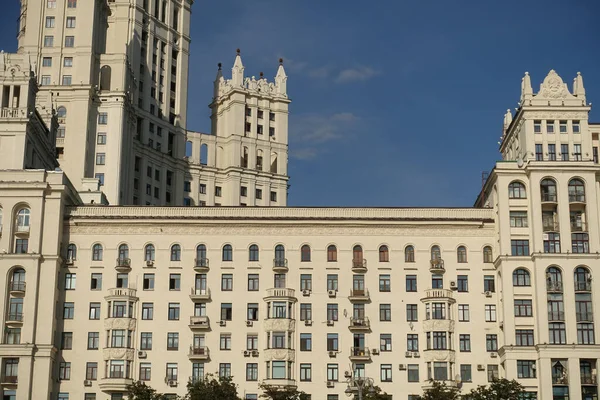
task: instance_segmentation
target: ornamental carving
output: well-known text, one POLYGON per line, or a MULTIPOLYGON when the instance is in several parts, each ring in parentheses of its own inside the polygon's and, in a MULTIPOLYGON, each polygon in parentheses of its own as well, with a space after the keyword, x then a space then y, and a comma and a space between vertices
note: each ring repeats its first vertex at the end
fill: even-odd
POLYGON ((567 111, 553 112, 538 111, 540 112, 529 112, 525 115, 527 119, 541 119, 539 120, 548 119, 552 119, 556 120, 561 119, 576 119, 583 120, 588 118, 587 113, 583 112, 571 112, 567 111))
POLYGON ((106 318, 105 321, 105 328, 108 330, 113 329, 136 330, 136 320, 132 318, 106 318))
POLYGON ((553 70, 551 70, 544 80, 538 96, 550 99, 556 99, 567 98, 570 94, 565 84, 560 76, 553 70))
POLYGON ((436 361, 444 361, 455 362, 455 352, 450 350, 428 350, 424 352, 424 357, 425 361, 429 362, 436 361))
POLYGON ((455 322, 454 320, 429 319, 423 322, 423 331, 441 331, 454 332, 455 322))
POLYGON ((293 350, 285 349, 267 349, 264 354, 265 359, 268 361, 276 360, 295 361, 295 353, 293 350))
POLYGON ((134 349, 122 348, 105 348, 103 351, 103 356, 104 360, 133 360, 134 353, 134 349))
POLYGON ((267 331, 295 331, 295 320, 287 319, 266 319, 264 323, 264 329, 267 331))

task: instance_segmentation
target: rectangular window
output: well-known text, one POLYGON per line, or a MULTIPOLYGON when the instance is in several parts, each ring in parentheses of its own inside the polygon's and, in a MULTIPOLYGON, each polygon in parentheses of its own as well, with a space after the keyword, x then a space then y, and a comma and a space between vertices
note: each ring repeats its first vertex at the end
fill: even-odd
POLYGON ((50 57, 43 57, 42 62, 42 67, 51 67, 52 65, 52 58, 50 57))
POLYGON ((575 162, 576 161, 582 161, 582 151, 581 144, 574 144, 574 150, 573 154, 575 162))
POLYGON ((568 161, 569 159, 569 145, 567 144, 561 144, 561 160, 564 161, 568 161))
POLYGON ((485 305, 485 321, 488 322, 495 322, 496 320, 496 305, 485 305))
POLYGON ((406 278, 406 291, 409 292, 416 292, 417 290, 417 276, 415 275, 407 275, 406 278))
POLYGON ((51 77, 48 75, 42 75, 40 84, 43 86, 44 85, 50 85, 51 83, 51 77))
POLYGON ((392 335, 390 334, 380 334, 380 351, 384 351, 388 352, 392 351, 392 335))
POLYGON ((301 364, 300 365, 300 381, 306 382, 310 382, 312 379, 312 377, 311 364, 305 363, 301 364))
POLYGON ((567 121, 565 120, 560 120, 559 123, 559 132, 562 133, 568 133, 567 130, 567 121))
POLYGON ((105 153, 97 153, 96 156, 96 165, 105 165, 105 153))
POLYGON ((74 317, 74 303, 72 302, 65 302, 63 306, 63 319, 73 319, 74 317))
POLYGON ((222 193, 222 190, 220 186, 215 186, 215 197, 221 197, 222 193))
POLYGON ((548 160, 551 161, 556 161, 556 145, 554 144, 548 144, 548 160))
POLYGON ((561 322, 553 322, 548 324, 549 332, 549 344, 566 344, 566 332, 565 323, 561 322))
POLYGON ((493 275, 485 275, 484 278, 484 292, 490 292, 494 293, 495 291, 495 279, 493 275))
POLYGON ((548 134, 552 134, 555 132, 554 127, 555 121, 553 120, 547 120, 546 123, 546 131, 548 134))
POLYGON ((72 83, 72 76, 70 75, 64 75, 62 79, 62 85, 67 86, 71 85, 72 83))
POLYGON ((327 364, 327 380, 330 381, 338 381, 339 377, 338 376, 338 364, 327 364))
POLYGON ((312 275, 310 274, 301 274, 300 279, 300 290, 312 290, 312 275))
POLYGON ((457 278, 457 291, 460 292, 468 292, 468 276, 466 275, 458 275, 457 278))
POLYGON ((458 307, 458 314, 459 322, 468 322, 470 321, 470 317, 469 306, 468 304, 459 304, 458 307))
POLYGON ((153 320, 153 303, 142 303, 142 320, 153 320))
POLYGON ((415 352, 419 351, 418 339, 418 335, 416 334, 407 334, 407 351, 415 351, 415 352))
POLYGON ((147 273, 143 275, 143 290, 154 290, 155 280, 155 274, 151 273, 147 273))
POLYGON ((380 321, 391 321, 391 304, 380 304, 380 321))
POLYGON ((74 273, 66 273, 65 276, 65 290, 75 290, 76 286, 76 274, 74 273))
POLYGON ((528 227, 528 224, 527 211, 510 211, 510 226, 513 227, 528 227))
POLYGON ((517 376, 519 379, 526 378, 536 378, 536 374, 535 361, 533 360, 517 360, 517 376))
POLYGON ((417 364, 408 364, 407 367, 407 378, 408 382, 419 382, 419 365, 417 364))
POLYGON ((532 315, 532 300, 516 300, 518 299, 514 300, 514 313, 515 317, 531 317, 532 315))
POLYGON ((221 290, 224 291, 232 291, 233 289, 233 275, 231 274, 222 274, 221 285, 221 290))
POLYGON ((328 274, 327 277, 327 289, 328 291, 331 290, 337 291, 338 289, 338 275, 336 274, 328 274))
POLYGON ((327 304, 327 320, 330 321, 337 321, 338 319, 338 305, 336 304, 327 304))
POLYGON ((303 321, 308 321, 312 320, 312 304, 308 303, 301 303, 300 306, 300 320, 303 321))
POLYGON ((574 253, 589 253, 589 237, 587 233, 571 233, 572 251, 574 253))
MULTIPOLYGON (((543 247, 544 245, 544 253, 560 253, 560 234, 555 232, 551 232, 544 234, 543 247)), ((549 222, 549 224, 553 224, 553 222, 549 222)))
POLYGON ((258 364, 256 363, 247 363, 246 366, 246 380, 249 381, 257 381, 258 379, 258 364))
POLYGON ((530 255, 529 250, 529 240, 511 240, 511 255, 514 256, 528 256, 530 255))
POLYGON ((140 363, 140 367, 139 380, 142 381, 150 381, 151 379, 151 364, 149 363, 140 363))
POLYGON ((226 321, 231 321, 232 319, 232 304, 230 303, 222 303, 221 306, 221 320, 226 321))
POLYGON ((572 123, 572 130, 574 134, 576 134, 580 133, 580 121, 578 120, 573 120, 572 123))
POLYGON ((391 290, 391 279, 390 275, 380 275, 379 278, 379 291, 382 292, 390 292, 391 290))
POLYGON ((471 382, 472 380, 471 364, 461 364, 460 367, 460 376, 462 381, 465 382, 471 382))
POLYGON ((72 332, 64 332, 62 333, 61 344, 61 349, 66 350, 71 350, 72 348, 73 340, 73 336, 72 332))
POLYGON ((273 202, 277 202, 277 193, 273 191, 271 191, 270 194, 270 201, 273 202))
POLYGON ((46 35, 48 36, 44 36, 44 47, 53 47, 53 45, 54 37, 50 35, 46 35))
POLYGON ((71 364, 70 362, 61 362, 59 366, 59 379, 62 380, 70 380, 71 364))
POLYGON ((56 0, 47 0, 47 8, 52 9, 56 8, 56 0))
POLYGON ((18 254, 26 254, 28 251, 28 239, 16 239, 15 242, 15 253, 18 254))
POLYGON ((67 3, 67 8, 76 8, 77 6, 77 0, 68 0, 67 3))
POLYGON ((170 274, 169 285, 169 290, 172 291, 180 291, 181 285, 181 275, 179 274, 170 274))
MULTIPOLYGON (((262 199, 262 190, 260 189, 256 189, 255 194, 256 199, 262 199)), ((257 161, 257 168, 259 168, 259 165, 262 165, 258 163, 258 159, 257 161)))
POLYGON ((152 332, 141 332, 140 343, 140 349, 143 350, 152 350, 152 332))
POLYGON ((311 333, 301 333, 300 336, 300 351, 312 351, 312 337, 311 333))
POLYGON ((220 337, 220 350, 231 350, 231 343, 232 339, 231 334, 221 334, 220 337))
POLYGON ((76 17, 70 16, 68 16, 66 20, 66 28, 75 28, 76 26, 76 17))
POLYGON ((258 321, 259 308, 258 303, 248 303, 247 306, 247 315, 248 321, 258 321))
POLYGON ((518 346, 533 346, 534 344, 534 332, 533 330, 525 329, 517 329, 515 332, 516 341, 515 345, 518 346))
POLYGON ((68 48, 73 48, 74 46, 74 40, 75 40, 74 36, 65 36, 65 47, 68 48))
POLYGON ((180 304, 178 303, 169 303, 168 308, 168 320, 179 320, 180 316, 180 304))
POLYGON ((390 364, 381 364, 380 369, 380 378, 381 382, 392 382, 392 365, 390 364))
POLYGON ((459 348, 460 352, 470 352, 471 350, 470 334, 460 334, 459 337, 459 348))
POLYGON ((98 114, 98 125, 107 125, 108 119, 108 113, 103 112, 98 114))
POLYGON ((407 316, 407 321, 418 321, 418 311, 417 304, 407 304, 406 308, 407 316))
POLYGON ((487 367, 488 382, 492 382, 498 379, 499 379, 499 370, 498 365, 491 364, 493 365, 488 364, 487 367))
POLYGON ((47 16, 45 20, 45 27, 48 28, 54 28, 55 26, 55 17, 51 16, 47 16))
POLYGON ((98 365, 97 362, 87 362, 86 365, 86 380, 97 380, 98 365))
POLYGON ((167 335, 167 350, 170 351, 178 350, 179 346, 179 333, 177 332, 168 332, 167 335))
POLYGON ((489 352, 494 352, 498 350, 498 344, 497 335, 495 334, 486 334, 486 351, 489 352))
POLYGON ((594 323, 577 323, 577 330, 578 344, 583 344, 590 345, 595 344, 594 329, 594 323))
POLYGON ((541 120, 534 120, 534 133, 541 133, 542 131, 541 126, 541 120))
POLYGON ((542 144, 535 144, 535 153, 536 161, 543 161, 543 148, 542 144))
POLYGON ((87 349, 90 350, 98 350, 99 348, 99 332, 88 332, 88 336, 87 349))
POLYGON ((338 351, 339 349, 338 333, 328 333, 327 336, 327 351, 338 351))
POLYGON ((106 143, 106 132, 99 132, 97 136, 97 144, 100 145, 105 145, 106 143))
POLYGON ((258 291, 259 289, 259 275, 257 274, 249 274, 248 277, 248 291, 258 291))

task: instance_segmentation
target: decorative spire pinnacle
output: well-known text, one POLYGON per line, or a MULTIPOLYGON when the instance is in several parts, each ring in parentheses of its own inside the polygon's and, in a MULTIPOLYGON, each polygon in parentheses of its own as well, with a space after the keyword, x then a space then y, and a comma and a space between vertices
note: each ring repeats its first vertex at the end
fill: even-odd
POLYGON ((283 58, 279 58, 279 65, 277 73, 275 77, 275 82, 277 90, 277 93, 284 95, 287 95, 287 77, 283 64, 283 58))
POLYGON ((236 56, 232 70, 232 80, 233 86, 237 87, 241 87, 243 85, 244 77, 244 68, 241 57, 241 52, 239 48, 236 51, 236 56))
POLYGON ((215 98, 219 97, 220 90, 220 86, 223 80, 222 68, 222 64, 218 62, 218 69, 214 83, 214 90, 213 97, 215 98))
POLYGON ((580 72, 577 72, 577 76, 574 80, 573 89, 573 95, 579 97, 583 98, 585 101, 585 90, 583 82, 583 78, 580 72))
POLYGON ((521 92, 521 104, 523 105, 525 104, 524 100, 531 99, 533 96, 533 91, 531 83, 531 79, 528 72, 524 72, 526 73, 522 79, 521 92))
POLYGON ((504 133, 505 134, 513 119, 512 114, 510 109, 507 109, 506 113, 504 117, 503 131, 504 133))

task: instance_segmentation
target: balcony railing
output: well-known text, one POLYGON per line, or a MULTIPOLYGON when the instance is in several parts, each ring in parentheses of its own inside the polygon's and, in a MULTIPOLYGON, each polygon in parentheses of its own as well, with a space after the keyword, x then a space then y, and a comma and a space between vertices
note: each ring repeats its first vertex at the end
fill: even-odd
POLYGON ((575 281, 574 284, 574 290, 577 291, 581 292, 582 291, 587 292, 591 291, 591 282, 585 281, 575 281))
POLYGON ((435 258, 431 260, 430 261, 430 270, 433 271, 443 271, 445 270, 444 265, 444 260, 440 258, 435 258))
POLYGON ((425 293, 425 298, 447 298, 451 299, 453 298, 453 294, 452 290, 446 289, 427 289, 425 293))
POLYGON ((29 233, 30 231, 30 226, 28 225, 17 225, 16 230, 17 233, 29 233))
POLYGON ((0 118, 6 119, 7 118, 25 118, 27 113, 27 109, 25 108, 8 108, 4 107, 0 109, 0 118))
POLYGON ((364 328, 368 329, 370 326, 370 322, 368 317, 357 318, 353 317, 350 320, 350 328, 364 328))
POLYGON ((352 269, 355 270, 367 270, 367 260, 363 258, 364 259, 353 259, 352 262, 352 269))
POLYGON ((564 311, 549 311, 548 314, 548 321, 565 321, 564 311))
POLYGON ((356 300, 361 301, 359 300, 368 301, 370 297, 370 295, 368 289, 351 289, 350 293, 349 300, 356 300))
POLYGON ((26 283, 22 281, 12 281, 10 285, 10 291, 15 292, 25 292, 26 287, 26 283))
POLYGON ((557 232, 560 230, 559 225, 560 224, 556 221, 550 220, 544 220, 543 223, 543 231, 546 232, 557 232))
POLYGON ((205 346, 195 346, 191 345, 190 348, 189 353, 189 357, 193 357, 204 358, 204 357, 208 358, 209 354, 209 348, 205 346))
POLYGON ((369 348, 361 347, 352 347, 351 350, 351 356, 356 357, 370 357, 370 350, 369 348))
POLYGON ((563 290, 562 282, 560 281, 547 281, 547 285, 546 285, 548 293, 549 292, 562 292, 563 290))
POLYGON ((197 268, 208 268, 209 266, 209 259, 207 258, 195 258, 195 262, 194 267, 197 268))
POLYGON ((581 373, 580 378, 581 376, 581 384, 589 385, 593 385, 597 384, 597 378, 596 374, 585 373, 581 373))
POLYGON ((544 202, 557 202, 557 195, 554 193, 542 193, 541 196, 541 201, 544 202))
POLYGON ((209 288, 200 288, 192 287, 190 296, 192 300, 197 299, 199 300, 204 299, 210 299, 211 295, 211 292, 209 288))
POLYGON ((585 194, 569 194, 569 202, 572 203, 576 202, 579 203, 585 203, 585 194))
POLYGON ((208 316, 191 316, 190 319, 190 327, 202 328, 206 328, 205 329, 210 327, 210 321, 208 316))
POLYGON ((107 378, 112 379, 129 379, 129 374, 125 372, 127 371, 115 370, 110 370, 109 369, 107 378))
POLYGON ((122 297, 137 297, 137 291, 136 289, 126 288, 112 288, 114 289, 109 289, 109 296, 122 297))
POLYGON ((3 385, 4 384, 17 384, 18 382, 18 376, 14 375, 4 375, 1 377, 3 385))
POLYGON ((288 260, 285 258, 277 258, 273 259, 273 268, 276 269, 287 269, 288 267, 288 260))
POLYGON ((130 258, 120 257, 116 259, 116 267, 119 268, 130 268, 131 266, 131 260, 130 258))
POLYGON ((586 232, 588 231, 587 224, 584 222, 571 222, 570 227, 571 225, 571 231, 574 232, 586 232))
POLYGON ((577 312, 576 315, 576 321, 579 322, 593 322, 593 313, 591 312, 577 312))
POLYGON ((14 312, 10 312, 7 316, 7 322, 23 322, 23 313, 14 312))
POLYGON ((552 383, 555 385, 568 385, 568 377, 567 373, 563 373, 559 375, 552 375, 552 383))
POLYGON ((295 298, 295 291, 294 289, 284 288, 269 288, 271 289, 267 289, 267 297, 276 297, 291 298, 295 298))

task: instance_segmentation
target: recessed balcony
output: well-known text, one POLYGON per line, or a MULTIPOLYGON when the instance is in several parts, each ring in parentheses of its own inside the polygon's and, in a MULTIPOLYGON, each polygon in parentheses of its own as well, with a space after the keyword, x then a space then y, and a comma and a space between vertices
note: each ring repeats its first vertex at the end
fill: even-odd
POLYGON ((438 274, 441 273, 445 273, 444 260, 440 258, 436 258, 431 260, 430 261, 430 272, 438 274))
POLYGON ((194 269, 196 272, 201 273, 205 273, 209 271, 209 259, 207 258, 195 258, 194 269))
POLYGON ((582 385, 596 385, 597 383, 597 374, 583 373, 580 375, 582 385))
POLYGON ((564 311, 549 311, 548 314, 548 321, 551 322, 564 322, 565 320, 565 315, 564 311))
POLYGON ((119 272, 129 272, 131 269, 131 258, 126 258, 120 257, 116 259, 116 264, 115 269, 119 272))
POLYGON ((561 373, 563 374, 553 375, 552 376, 552 384, 557 386, 568 385, 568 374, 565 372, 561 373))
POLYGON ((553 281, 549 280, 546 285, 547 289, 547 292, 561 293, 563 292, 563 288, 562 281, 553 281))
POLYGON ((209 348, 205 346, 190 346, 188 357, 191 360, 208 360, 209 358, 209 348))
POLYGON ((370 331, 370 322, 368 317, 356 318, 355 319, 354 317, 350 319, 349 330, 353 332, 361 332, 370 331))
POLYGON ((546 204, 557 204, 557 197, 556 193, 541 193, 541 203, 546 204))
POLYGON ((352 271, 355 273, 360 273, 358 274, 366 273, 367 271, 367 260, 365 259, 353 259, 352 262, 352 271))
POLYGON ((591 290, 591 281, 575 281, 574 284, 574 288, 576 292, 590 292, 591 290))
POLYGON ((210 301, 211 299, 211 292, 209 288, 198 288, 192 287, 191 290, 190 299, 193 301, 210 301))
POLYGON ((10 285, 10 294, 13 295, 21 295, 25 294, 26 287, 26 283, 22 281, 12 281, 10 285))
POLYGON ((288 260, 285 258, 277 258, 273 259, 273 271, 277 273, 287 273, 288 271, 288 260))
POLYGON ((370 301, 370 295, 368 290, 366 289, 352 289, 348 298, 350 301, 359 302, 366 302, 370 301))
POLYGON ((195 330, 209 330, 210 328, 210 321, 208 316, 191 316, 190 319, 190 323, 189 325, 190 329, 195 330))
POLYGON ((22 325, 24 316, 23 313, 19 312, 9 312, 6 317, 6 322, 7 324, 16 325, 22 325))
POLYGON ((560 231, 560 227, 558 221, 550 220, 543 220, 543 232, 558 232, 560 231))
POLYGON ((18 376, 14 375, 3 375, 2 374, 0 384, 1 382, 2 386, 16 386, 18 383, 18 376))
POLYGON ((570 225, 571 229, 571 232, 588 232, 588 228, 586 223, 581 221, 572 221, 570 225))
POLYGON ((569 194, 569 203, 572 204, 584 204, 586 203, 585 194, 569 194))
POLYGON ((350 353, 350 360, 354 362, 367 362, 371 361, 370 349, 365 347, 352 347, 350 353))

